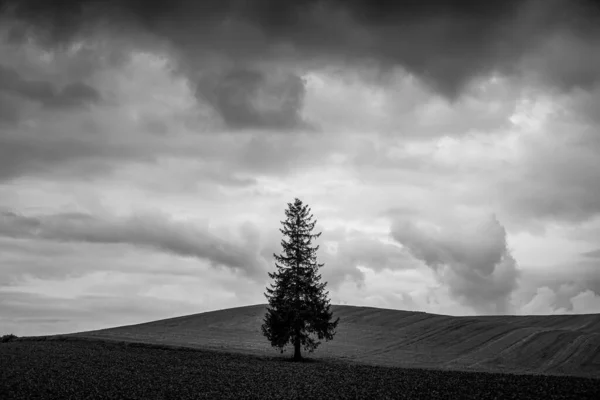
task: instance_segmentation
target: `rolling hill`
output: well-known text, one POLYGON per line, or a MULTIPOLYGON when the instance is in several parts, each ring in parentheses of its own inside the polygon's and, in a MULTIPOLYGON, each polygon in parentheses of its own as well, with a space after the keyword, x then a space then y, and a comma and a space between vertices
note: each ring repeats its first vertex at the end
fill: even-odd
MULTIPOLYGON (((309 357, 344 359, 379 365, 479 371, 569 375, 600 378, 600 314, 543 316, 494 316, 456 317, 417 312, 363 307, 332 305, 334 315, 342 318, 334 341, 325 343, 309 357)), ((268 355, 276 354, 259 330, 267 305, 253 305, 161 320, 140 324, 72 334, 68 336, 151 343, 200 348, 219 349, 235 352, 268 355)))

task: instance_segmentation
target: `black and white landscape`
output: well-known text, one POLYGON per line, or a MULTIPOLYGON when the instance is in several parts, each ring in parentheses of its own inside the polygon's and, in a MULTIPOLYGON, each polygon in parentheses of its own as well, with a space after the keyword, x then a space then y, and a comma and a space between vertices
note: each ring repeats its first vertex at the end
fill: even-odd
MULTIPOLYGON (((39 338, 17 341, 8 336, 0 346, 0 377, 21 386, 13 393, 26 397, 28 365, 49 373, 36 384, 42 388, 92 355, 138 351, 141 358, 121 366, 123 371, 170 357, 226 357, 222 350, 232 351, 242 365, 265 362, 264 370, 326 368, 329 362, 373 368, 396 367, 435 368, 451 382, 485 372, 529 374, 509 379, 549 379, 546 393, 559 393, 558 382, 573 399, 594 393, 571 386, 600 376, 600 3, 592 0, 417 1, 319 0, 0 0, 0 334, 39 338), (313 363, 271 364, 282 359, 260 332, 269 273, 275 270, 273 254, 282 251, 280 226, 286 205, 298 197, 311 206, 317 222, 318 259, 335 314, 341 317, 336 337, 309 356, 313 363), (151 347, 155 344, 202 348, 191 351, 151 347), (53 368, 41 368, 58 354, 65 356, 53 368), (131 340, 144 343, 134 348, 120 342, 131 340)), ((81 382, 105 369, 101 361, 72 382, 81 382)), ((494 383, 483 396, 497 395, 505 383, 494 383)), ((456 397, 445 384, 439 377, 441 396, 456 397)), ((317 395, 304 386, 289 397, 317 395)), ((256 393, 286 396, 265 386, 256 393)), ((146 391, 131 391, 132 398, 150 398, 146 391)), ((406 396, 436 397, 416 389, 406 396)), ((351 399, 369 393, 338 392, 351 399)), ((69 395, 79 399, 76 383, 69 395)), ((399 397, 393 390, 378 395, 399 397)))

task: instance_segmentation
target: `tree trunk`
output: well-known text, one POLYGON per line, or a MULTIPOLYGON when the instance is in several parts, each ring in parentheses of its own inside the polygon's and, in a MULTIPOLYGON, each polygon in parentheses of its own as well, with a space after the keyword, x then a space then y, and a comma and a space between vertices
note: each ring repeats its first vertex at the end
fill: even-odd
POLYGON ((294 342, 294 361, 299 361, 302 359, 301 354, 300 343, 300 339, 297 335, 294 342))

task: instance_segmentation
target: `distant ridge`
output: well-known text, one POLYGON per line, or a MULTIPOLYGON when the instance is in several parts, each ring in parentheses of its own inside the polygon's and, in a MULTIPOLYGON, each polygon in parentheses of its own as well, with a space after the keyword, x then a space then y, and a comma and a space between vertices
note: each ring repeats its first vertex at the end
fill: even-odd
MULTIPOLYGON (((600 378, 600 314, 535 316, 481 316, 457 317, 420 312, 342 305, 331 305, 335 315, 341 318, 338 332, 333 341, 324 343, 311 357, 319 358, 323 357, 350 360, 379 365, 502 372, 569 375, 600 378)), ((247 353, 276 355, 261 333, 260 328, 267 304, 259 304, 166 319, 139 324, 72 334, 68 336, 110 339, 216 349, 247 353)))

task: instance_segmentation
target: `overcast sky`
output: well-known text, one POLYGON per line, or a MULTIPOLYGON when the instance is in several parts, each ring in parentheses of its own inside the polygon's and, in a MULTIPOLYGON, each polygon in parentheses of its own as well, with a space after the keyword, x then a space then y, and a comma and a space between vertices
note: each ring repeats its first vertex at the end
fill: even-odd
POLYGON ((258 0, 80 1, 0 0, 0 334, 34 335, 82 331, 265 302, 263 294, 274 266, 273 253, 281 251, 279 226, 288 203, 298 197, 311 207, 322 233, 318 256, 333 304, 363 305, 455 315, 600 313, 600 6, 585 0, 478 1, 258 0))

